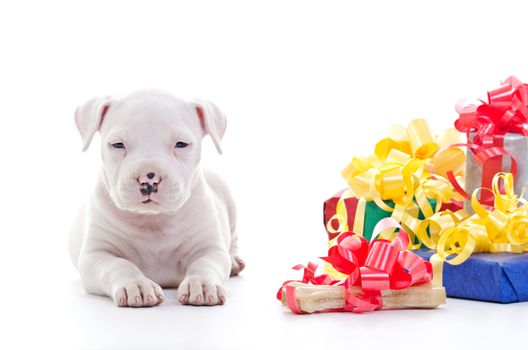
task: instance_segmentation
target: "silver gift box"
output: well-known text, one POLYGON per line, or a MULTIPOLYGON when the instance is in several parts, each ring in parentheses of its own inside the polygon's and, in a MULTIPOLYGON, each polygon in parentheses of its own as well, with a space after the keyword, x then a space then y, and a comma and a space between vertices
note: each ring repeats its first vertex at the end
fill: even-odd
MULTIPOLYGON (((515 193, 520 196, 524 188, 528 188, 528 137, 515 133, 507 133, 504 138, 504 143, 503 148, 513 156, 517 163, 517 174, 514 185, 515 193)), ((482 165, 476 161, 473 153, 468 148, 466 159, 465 188, 466 192, 471 195, 474 190, 481 187, 482 175, 482 165)), ((511 162, 510 157, 504 156, 502 159, 502 172, 511 172, 511 162)), ((472 212, 470 201, 466 200, 464 206, 468 211, 472 212)), ((469 138, 473 139, 474 133, 471 133, 469 138)), ((480 198, 480 193, 478 197, 480 198)))

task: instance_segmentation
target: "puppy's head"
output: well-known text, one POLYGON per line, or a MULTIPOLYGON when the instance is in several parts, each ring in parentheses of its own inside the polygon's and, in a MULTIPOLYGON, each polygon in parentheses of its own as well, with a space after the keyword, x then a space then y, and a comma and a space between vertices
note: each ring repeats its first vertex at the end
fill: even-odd
POLYGON ((118 99, 107 97, 93 98, 78 108, 75 113, 75 121, 83 142, 83 150, 87 149, 95 133, 100 131, 103 166, 102 176, 111 198, 119 209, 142 214, 157 214, 174 212, 186 202, 191 194, 193 184, 197 177, 201 150, 201 139, 209 133, 219 153, 222 153, 220 143, 226 127, 226 119, 223 113, 212 103, 205 101, 184 101, 165 93, 154 91, 143 91, 118 99))

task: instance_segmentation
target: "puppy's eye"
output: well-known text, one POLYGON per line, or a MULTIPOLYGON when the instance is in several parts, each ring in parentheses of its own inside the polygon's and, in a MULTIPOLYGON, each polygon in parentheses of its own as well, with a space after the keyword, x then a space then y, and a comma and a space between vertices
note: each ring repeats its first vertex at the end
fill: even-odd
POLYGON ((120 149, 124 149, 125 147, 124 143, 119 142, 117 143, 112 143, 111 145, 115 148, 120 149))
POLYGON ((175 148, 184 148, 188 146, 188 143, 180 141, 176 143, 175 148))

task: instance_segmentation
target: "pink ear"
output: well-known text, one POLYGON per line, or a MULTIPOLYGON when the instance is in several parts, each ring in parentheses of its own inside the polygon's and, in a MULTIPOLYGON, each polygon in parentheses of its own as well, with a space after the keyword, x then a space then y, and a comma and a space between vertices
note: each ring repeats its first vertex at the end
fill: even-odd
POLYGON ((75 112, 75 121, 77 128, 80 132, 83 144, 83 152, 88 148, 95 133, 99 130, 105 116, 110 108, 111 100, 110 96, 105 96, 91 99, 84 104, 78 107, 75 112))
POLYGON ((200 120, 201 126, 204 131, 204 134, 209 134, 219 154, 222 154, 221 143, 222 138, 225 132, 227 125, 227 119, 221 110, 215 105, 212 102, 200 100, 195 102, 195 109, 200 120))
POLYGON ((204 114, 203 110, 201 106, 196 106, 196 111, 200 120, 200 124, 202 128, 203 129, 205 130, 204 114))

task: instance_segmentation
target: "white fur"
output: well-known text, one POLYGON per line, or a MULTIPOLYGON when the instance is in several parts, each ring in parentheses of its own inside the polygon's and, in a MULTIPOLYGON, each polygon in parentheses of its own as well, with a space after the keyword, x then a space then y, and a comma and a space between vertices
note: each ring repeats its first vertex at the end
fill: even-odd
POLYGON ((226 118, 214 104, 204 101, 184 101, 159 91, 141 91, 122 98, 102 97, 92 99, 76 110, 75 120, 83 140, 83 150, 87 149, 95 133, 99 130, 101 135, 102 170, 94 192, 87 206, 82 209, 73 226, 70 242, 70 250, 73 262, 78 267, 84 287, 88 293, 110 296, 118 306, 152 306, 164 301, 162 287, 178 287, 178 300, 184 304, 207 305, 222 304, 225 299, 224 285, 230 274, 236 274, 245 266, 237 256, 235 207, 228 188, 220 177, 211 172, 202 171, 199 164, 202 138, 209 133, 217 149, 221 153, 220 142, 226 127, 226 118), (142 194, 140 180, 150 171, 161 177, 156 193, 142 194), (187 142, 190 146, 175 149, 177 141, 187 142), (123 143, 127 149, 114 148, 115 143, 123 143))

